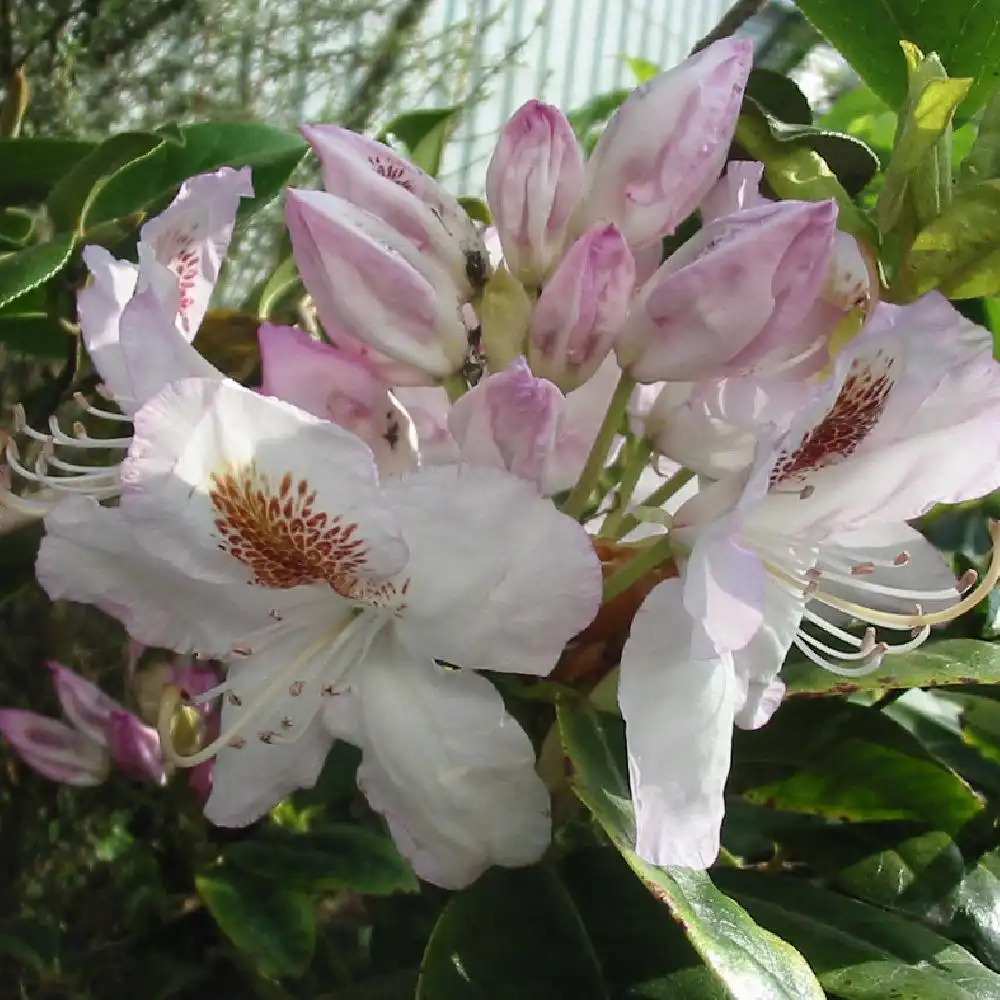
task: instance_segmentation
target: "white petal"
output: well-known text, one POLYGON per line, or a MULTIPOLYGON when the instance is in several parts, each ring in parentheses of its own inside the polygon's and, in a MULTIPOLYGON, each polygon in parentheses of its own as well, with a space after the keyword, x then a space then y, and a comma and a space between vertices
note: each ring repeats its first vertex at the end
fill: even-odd
POLYGON ((332 423, 314 417, 284 402, 261 396, 230 381, 191 379, 171 385, 136 414, 134 441, 122 469, 122 511, 141 528, 141 542, 196 578, 228 581, 241 580, 284 589, 303 584, 326 583, 342 594, 354 593, 383 580, 403 567, 407 551, 392 514, 380 496, 373 455, 360 439, 332 423))
POLYGON ((46 519, 47 532, 40 547, 36 570, 39 581, 51 598, 91 603, 119 619, 134 638, 149 645, 225 656, 236 643, 269 623, 268 612, 273 605, 273 595, 260 588, 251 588, 242 583, 218 584, 192 579, 138 544, 133 528, 119 510, 103 508, 91 498, 72 497, 59 504, 46 519))
POLYGON ((411 654, 388 635, 379 638, 358 671, 355 692, 331 700, 324 716, 334 732, 360 743, 364 754, 357 781, 373 807, 385 815, 396 843, 421 878, 447 888, 462 888, 491 865, 520 866, 536 862, 548 846, 550 834, 549 794, 535 772, 535 753, 527 736, 505 709, 501 698, 489 682, 469 671, 448 669, 411 654))
POLYGON ((586 530, 538 495, 529 483, 506 471, 474 466, 439 466, 422 470, 385 486, 386 495, 395 508, 410 550, 410 561, 402 575, 410 580, 405 593, 406 605, 396 626, 403 641, 426 656, 466 667, 545 675, 553 668, 566 642, 593 619, 601 599, 601 570, 586 530))
POLYGON ((738 693, 731 654, 723 654, 708 660, 697 660, 691 657, 692 634, 697 625, 683 609, 680 582, 669 579, 652 590, 637 614, 622 655, 619 691, 619 702, 626 725, 630 779, 636 815, 637 853, 652 864, 705 868, 713 863, 719 851, 721 821, 724 813, 723 792, 730 765, 734 702, 738 693))

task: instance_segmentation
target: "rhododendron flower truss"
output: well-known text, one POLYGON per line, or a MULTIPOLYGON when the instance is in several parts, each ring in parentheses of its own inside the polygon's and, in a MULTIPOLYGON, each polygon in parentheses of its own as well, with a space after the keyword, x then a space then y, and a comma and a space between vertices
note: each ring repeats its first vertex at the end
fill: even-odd
MULTIPOLYGON (((364 751, 358 782, 422 877, 446 886, 464 885, 492 863, 519 865, 538 859, 549 839, 548 794, 536 773, 529 738, 506 712, 497 690, 474 669, 545 675, 553 668, 566 642, 592 619, 600 602, 601 571, 586 532, 518 477, 505 471, 464 465, 434 467, 379 481, 372 452, 360 439, 340 427, 225 380, 190 379, 169 386, 135 415, 135 439, 123 469, 121 507, 103 511, 100 533, 91 519, 52 515, 37 570, 49 594, 98 603, 123 619, 136 638, 181 650, 193 648, 228 659, 227 680, 196 700, 223 699, 221 735, 187 758, 168 748, 173 763, 191 766, 215 755, 214 784, 205 815, 219 825, 244 825, 269 810, 286 792, 314 783, 334 737, 356 742, 364 751)), ((160 721, 165 740, 170 729, 170 698, 160 721)))
POLYGON ((932 545, 906 523, 938 503, 954 503, 982 496, 1000 486, 1000 368, 993 360, 991 334, 964 319, 942 298, 933 294, 906 308, 880 306, 865 331, 840 357, 834 376, 816 387, 812 400, 780 421, 784 434, 763 428, 752 468, 718 480, 677 510, 672 531, 688 553, 682 578, 655 587, 637 617, 622 657, 620 700, 626 723, 640 853, 654 863, 705 866, 716 857, 732 725, 754 728, 766 722, 781 699, 780 666, 793 643, 804 656, 835 674, 853 676, 877 670, 885 657, 912 650, 926 640, 933 626, 951 621, 983 600, 1000 579, 1000 525, 991 525, 995 555, 982 581, 972 573, 958 580, 932 545), (672 620, 669 635, 657 623, 672 620))
POLYGON ((25 464, 14 436, 6 443, 6 464, 27 484, 27 492, 19 495, 8 489, 0 489, 0 503, 34 516, 43 516, 56 502, 76 493, 106 499, 118 495, 119 460, 130 443, 129 418, 144 402, 172 380, 190 376, 213 376, 218 374, 191 344, 204 316, 232 235, 240 199, 253 195, 249 169, 222 168, 187 180, 168 209, 142 226, 138 247, 139 264, 116 259, 102 246, 87 246, 82 253, 92 279, 77 297, 77 308, 82 339, 102 382, 102 393, 119 406, 121 413, 91 402, 78 393, 76 401, 88 422, 103 424, 101 431, 92 435, 83 422, 76 422, 68 434, 53 416, 44 431, 28 425, 23 407, 15 407, 13 431, 26 439, 35 455, 25 464))

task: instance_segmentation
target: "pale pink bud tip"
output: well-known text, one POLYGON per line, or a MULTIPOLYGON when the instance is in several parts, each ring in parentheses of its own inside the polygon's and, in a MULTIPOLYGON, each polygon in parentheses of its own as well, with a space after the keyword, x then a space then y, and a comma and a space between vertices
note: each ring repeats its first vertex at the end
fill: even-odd
POLYGON ((116 710, 110 717, 106 730, 106 736, 111 757, 118 768, 131 777, 159 784, 165 783, 166 776, 158 734, 155 730, 145 725, 137 718, 124 710, 116 710))

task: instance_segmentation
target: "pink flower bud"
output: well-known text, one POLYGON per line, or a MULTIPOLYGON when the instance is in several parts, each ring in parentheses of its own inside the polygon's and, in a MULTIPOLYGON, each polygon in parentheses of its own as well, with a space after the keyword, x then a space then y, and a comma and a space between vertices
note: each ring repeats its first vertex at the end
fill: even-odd
POLYGON ((532 370, 568 392, 587 381, 601 365, 611 348, 615 334, 626 319, 634 287, 635 267, 632 254, 617 227, 613 225, 596 225, 575 241, 542 291, 531 318, 528 353, 532 370))
POLYGON ((771 203, 720 218, 703 228, 660 267, 634 298, 630 318, 615 339, 620 366, 639 382, 698 381, 748 371, 765 358, 776 364, 814 349, 812 330, 805 333, 798 327, 825 282, 836 221, 836 205, 833 201, 814 203, 788 201, 771 203))
POLYGON ((120 710, 121 706, 98 687, 64 666, 54 661, 48 661, 47 665, 52 673, 54 687, 61 706, 69 722, 95 743, 105 742, 105 732, 108 721, 113 712, 120 710))
POLYGON ((486 248, 472 220, 454 197, 425 172, 396 154, 386 145, 334 125, 303 126, 301 131, 320 159, 326 190, 381 218, 425 254, 435 259, 448 271, 459 286, 483 283, 488 276, 486 248))
POLYGON ((118 708, 110 716, 106 729, 106 740, 111 757, 117 767, 128 776, 158 784, 165 784, 166 773, 157 731, 145 725, 132 714, 118 708))
POLYGON ((582 193, 584 175, 583 156, 571 126, 560 110, 541 101, 530 100, 515 113, 504 128, 488 168, 486 180, 487 199, 500 237, 508 270, 528 286, 540 285, 562 251, 568 225, 582 193))
POLYGON ((0 714, 0 731, 11 746, 28 765, 45 777, 57 782, 78 786, 93 786, 101 783, 106 779, 109 769, 109 758, 104 746, 64 723, 29 712, 16 709, 1 709, 0 714))
POLYGON ((564 396, 554 384, 533 374, 522 356, 501 372, 487 377, 452 405, 448 426, 459 447, 461 460, 475 464, 504 468, 541 487, 548 460, 555 446, 557 426, 564 404, 564 396))
POLYGON ((448 422, 451 406, 445 390, 440 387, 406 387, 394 389, 393 395, 404 408, 412 421, 417 435, 421 465, 453 464, 458 461, 459 455, 457 445, 448 428, 448 422))
POLYGON ((341 330, 388 356, 441 379, 460 369, 468 349, 468 333, 460 312, 468 289, 459 289, 441 265, 426 256, 396 230, 382 220, 336 196, 320 192, 290 189, 286 196, 286 218, 295 256, 304 282, 314 300, 322 323, 332 332, 341 330))
POLYGON ((302 330, 263 323, 258 331, 263 375, 261 392, 291 403, 317 416, 330 420, 357 435, 372 449, 381 473, 392 474, 411 470, 417 467, 417 441, 412 422, 406 412, 391 395, 386 384, 370 367, 333 346, 316 341, 302 330))
POLYGON ((618 223, 630 245, 638 247, 669 233, 695 209, 714 184, 724 164, 736 124, 746 82, 752 63, 752 44, 749 40, 728 38, 719 41, 636 89, 618 110, 598 142, 587 165, 585 192, 576 224, 580 229, 599 220, 618 223))

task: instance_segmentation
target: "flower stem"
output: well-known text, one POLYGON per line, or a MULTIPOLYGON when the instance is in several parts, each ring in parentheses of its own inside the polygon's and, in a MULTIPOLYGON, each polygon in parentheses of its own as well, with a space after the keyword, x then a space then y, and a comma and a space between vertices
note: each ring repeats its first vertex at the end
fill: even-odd
POLYGON ((600 537, 616 538, 621 537, 616 533, 625 519, 628 506, 643 471, 646 467, 652 452, 652 446, 648 439, 644 438, 634 442, 631 454, 624 467, 616 496, 615 507, 608 515, 599 533, 600 537))
POLYGON ((648 573, 666 561, 673 559, 674 554, 669 535, 664 535, 650 545, 638 550, 638 554, 620 570, 605 582, 602 602, 606 603, 619 595, 648 573))
POLYGON ((635 384, 631 376, 623 372, 610 402, 605 416, 578 482, 563 506, 563 512, 579 520, 587 505, 588 500, 603 470, 605 461, 626 410, 628 402, 635 384))
MULTIPOLYGON (((643 503, 642 507, 658 508, 688 483, 695 475, 694 471, 682 468, 658 487, 643 503)), ((613 536, 616 540, 625 536, 640 523, 640 519, 634 515, 626 515, 619 521, 617 533, 613 536)))

